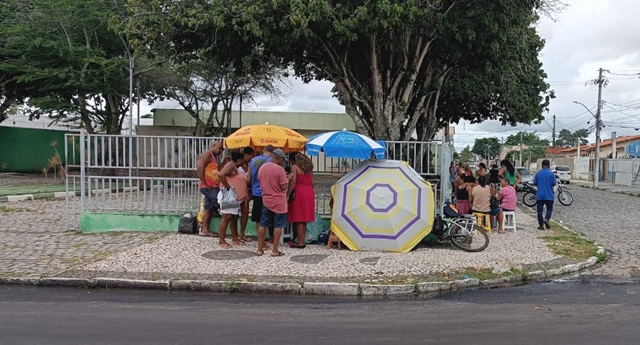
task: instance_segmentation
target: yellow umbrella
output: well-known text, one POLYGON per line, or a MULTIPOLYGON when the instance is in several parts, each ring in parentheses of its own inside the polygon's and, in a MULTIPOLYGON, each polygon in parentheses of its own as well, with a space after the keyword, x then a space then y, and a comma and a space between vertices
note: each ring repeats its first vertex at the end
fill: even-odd
POLYGON ((288 128, 264 123, 266 124, 252 125, 244 126, 227 137, 224 141, 224 146, 231 149, 245 147, 252 147, 257 149, 261 149, 268 145, 281 148, 288 152, 295 151, 302 151, 308 139, 293 130, 288 128))

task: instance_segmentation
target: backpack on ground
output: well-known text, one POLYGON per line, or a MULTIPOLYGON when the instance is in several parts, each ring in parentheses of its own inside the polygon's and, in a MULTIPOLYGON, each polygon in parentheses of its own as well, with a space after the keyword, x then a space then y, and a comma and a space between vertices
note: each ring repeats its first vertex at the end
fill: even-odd
POLYGON ((197 217, 190 212, 186 212, 180 217, 178 231, 179 233, 190 234, 194 234, 198 233, 198 224, 197 217))

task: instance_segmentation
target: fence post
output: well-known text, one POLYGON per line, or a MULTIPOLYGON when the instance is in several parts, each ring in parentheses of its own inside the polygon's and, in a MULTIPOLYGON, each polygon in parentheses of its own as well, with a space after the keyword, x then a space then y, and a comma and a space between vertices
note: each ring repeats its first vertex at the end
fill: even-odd
POLYGON ((84 128, 80 132, 80 158, 81 156, 80 163, 80 210, 82 213, 84 209, 85 195, 85 172, 86 166, 85 159, 86 149, 85 145, 86 135, 84 128))

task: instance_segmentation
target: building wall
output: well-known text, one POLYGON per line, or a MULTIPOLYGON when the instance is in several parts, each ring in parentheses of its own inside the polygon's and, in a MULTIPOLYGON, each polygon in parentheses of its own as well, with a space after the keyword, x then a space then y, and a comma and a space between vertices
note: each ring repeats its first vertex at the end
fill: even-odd
POLYGON ((57 144, 56 148, 64 164, 65 131, 26 128, 8 127, 0 127, 0 171, 17 172, 40 172, 49 164, 49 159, 55 155, 55 151, 52 145, 53 141, 57 144))
MULTIPOLYGON (((246 125, 270 123, 270 124, 282 126, 301 131, 308 130, 324 132, 328 131, 346 129, 351 130, 355 130, 355 125, 352 119, 346 113, 326 113, 304 112, 279 112, 257 111, 243 111, 241 115, 239 111, 232 111, 231 118, 231 128, 236 129, 246 125)), ((178 109, 153 109, 153 122, 154 126, 178 127, 183 127, 188 131, 192 132, 195 127, 196 122, 186 111, 178 109)), ((209 111, 201 112, 201 118, 206 118, 209 111)))

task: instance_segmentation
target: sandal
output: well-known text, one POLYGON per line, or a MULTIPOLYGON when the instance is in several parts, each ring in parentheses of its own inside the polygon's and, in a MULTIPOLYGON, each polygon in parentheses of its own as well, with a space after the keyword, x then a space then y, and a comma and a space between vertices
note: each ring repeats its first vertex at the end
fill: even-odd
POLYGON ((259 251, 256 251, 255 255, 257 256, 261 256, 265 253, 261 250, 257 250, 259 251))
POLYGON ((278 252, 274 254, 275 253, 271 253, 272 258, 273 257, 278 257, 283 256, 286 254, 280 251, 278 251, 278 252))
POLYGON ((306 245, 302 244, 304 245, 295 244, 294 242, 294 244, 290 244, 290 248, 297 248, 301 249, 306 248, 306 245))

